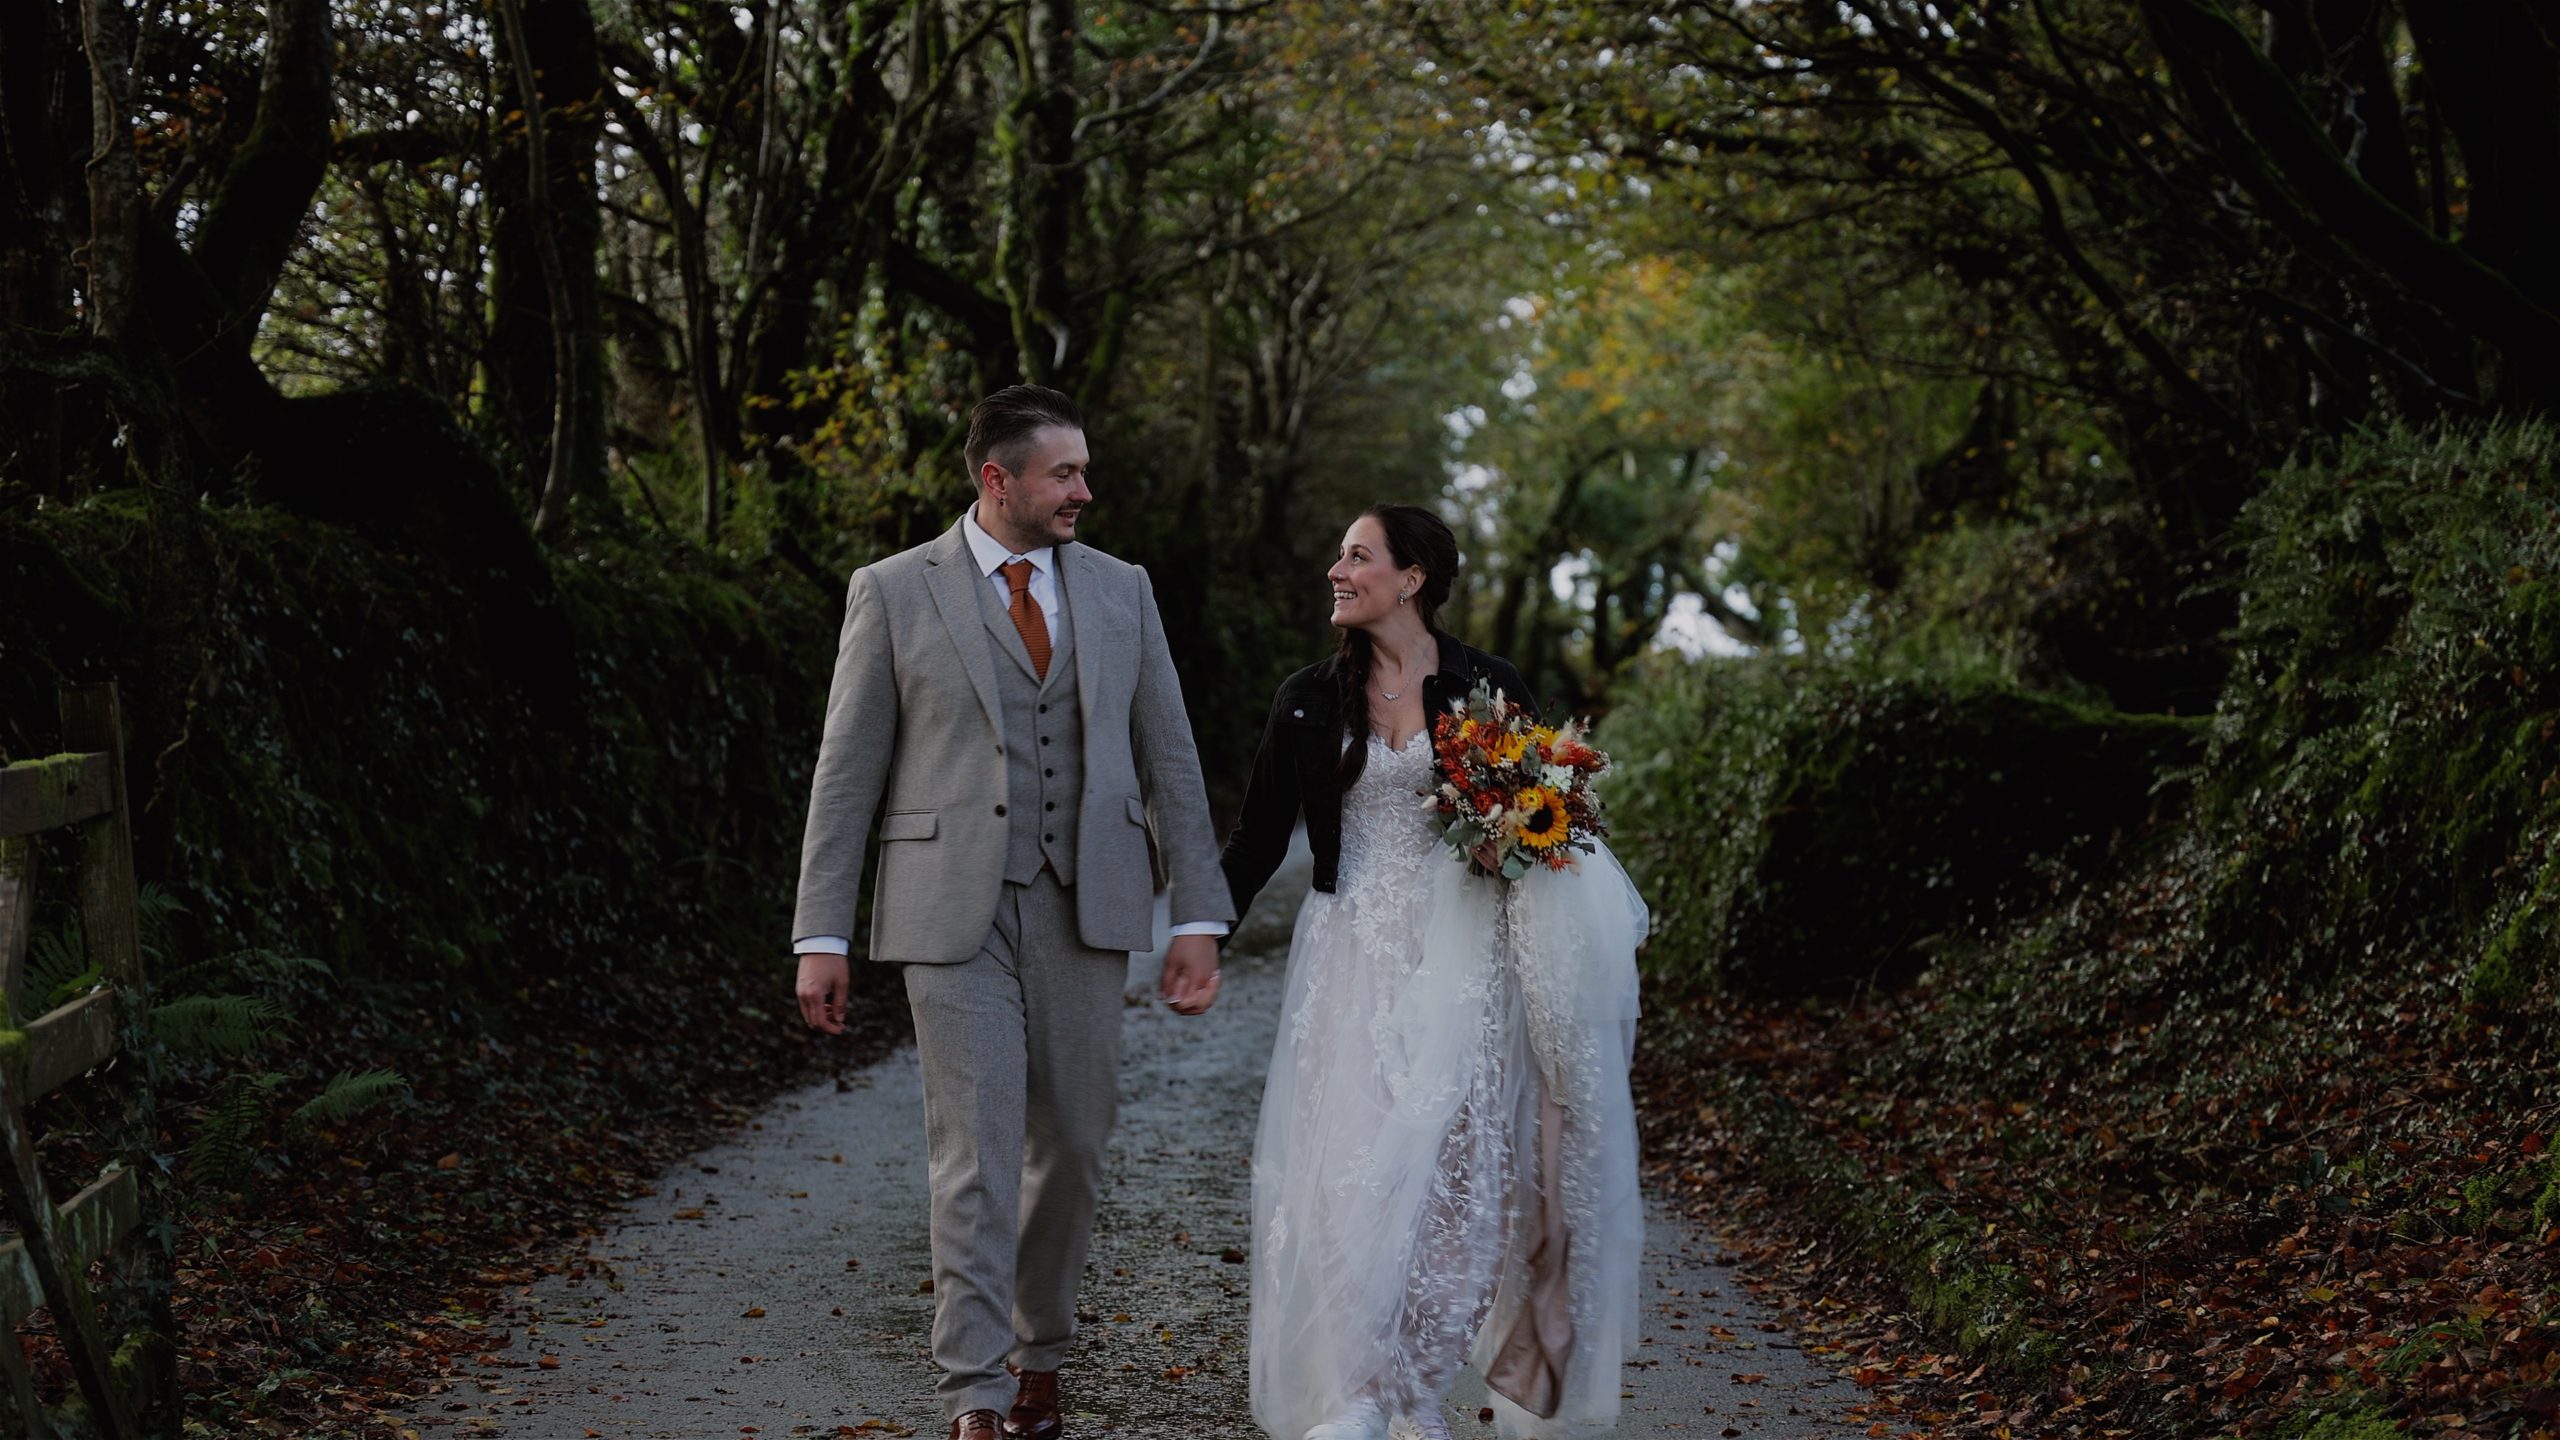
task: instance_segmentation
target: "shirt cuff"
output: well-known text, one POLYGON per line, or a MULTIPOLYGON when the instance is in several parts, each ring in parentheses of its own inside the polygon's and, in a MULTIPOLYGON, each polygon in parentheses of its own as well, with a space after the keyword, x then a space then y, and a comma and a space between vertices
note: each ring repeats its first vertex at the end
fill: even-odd
POLYGON ((1198 921, 1172 926, 1170 937, 1181 937, 1195 935, 1222 937, 1230 932, 1229 923, 1221 921, 1198 921))
POLYGON ((848 937, 836 935, 816 935, 797 939, 794 945, 794 954, 827 954, 850 955, 850 941, 848 937))

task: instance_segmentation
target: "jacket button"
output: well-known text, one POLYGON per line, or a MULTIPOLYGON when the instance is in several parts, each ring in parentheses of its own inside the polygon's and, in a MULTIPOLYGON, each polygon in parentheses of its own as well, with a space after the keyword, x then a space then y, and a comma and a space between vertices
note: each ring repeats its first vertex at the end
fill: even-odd
POLYGON ((1053 813, 1056 809, 1058 804, 1054 801, 1050 801, 1045 803, 1045 810, 1053 813))
POLYGON ((994 807, 994 814, 999 817, 1005 816, 1007 812, 1006 805, 999 804, 994 807))
POLYGON ((1056 839, 1054 833, 1044 835, 1044 842, 1054 843, 1056 839))
POLYGON ((1044 777, 1054 778, 1056 772, 1054 768, 1044 769, 1044 777))
POLYGON ((1051 743, 1051 737, 1043 736, 1040 739, 1040 743, 1045 746, 1051 743))
POLYGON ((1044 714, 1048 713, 1050 708, 1048 704, 1044 703, 1039 706, 1039 713, 1044 714))

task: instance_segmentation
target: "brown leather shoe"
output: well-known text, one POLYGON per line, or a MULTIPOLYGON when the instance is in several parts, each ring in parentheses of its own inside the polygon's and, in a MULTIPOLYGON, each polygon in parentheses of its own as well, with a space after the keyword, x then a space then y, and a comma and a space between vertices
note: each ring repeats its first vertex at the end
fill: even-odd
POLYGON ((1019 1383, 1017 1395, 1003 1428, 1006 1440, 1057 1440, 1063 1432, 1057 1371, 1018 1371, 1019 1383))
POLYGON ((1002 1440, 1003 1425, 999 1415, 992 1408, 969 1411, 955 1419, 950 1430, 948 1440, 1002 1440))

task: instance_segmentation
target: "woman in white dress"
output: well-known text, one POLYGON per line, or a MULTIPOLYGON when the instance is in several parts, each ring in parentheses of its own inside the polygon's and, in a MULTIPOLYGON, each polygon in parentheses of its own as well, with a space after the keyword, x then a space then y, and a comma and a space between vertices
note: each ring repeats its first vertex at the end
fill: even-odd
POLYGON ((1514 882, 1475 872, 1442 849, 1433 819, 1431 720, 1482 680, 1525 703, 1517 670, 1436 627, 1459 562, 1454 535, 1426 509, 1382 504, 1352 523, 1329 575, 1339 650, 1281 685, 1224 862, 1240 915, 1271 875, 1303 815, 1317 865, 1297 924, 1255 1154, 1250 1384, 1255 1420, 1276 1440, 1379 1440, 1389 1434, 1446 1437, 1443 1399, 1462 1362, 1484 1371, 1504 1436, 1558 1440, 1613 1432, 1622 1360, 1636 1340, 1641 1220, 1627 1074, 1636 1011, 1634 951, 1646 931, 1645 907, 1606 848, 1563 873, 1538 869, 1514 882))

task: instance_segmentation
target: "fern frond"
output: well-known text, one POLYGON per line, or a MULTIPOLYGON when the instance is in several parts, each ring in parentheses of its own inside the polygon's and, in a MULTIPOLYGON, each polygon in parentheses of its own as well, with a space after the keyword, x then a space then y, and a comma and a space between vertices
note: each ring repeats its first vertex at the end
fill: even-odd
POLYGON ((253 981, 279 981, 294 979, 326 981, 336 978, 331 964, 315 957, 286 954, 261 948, 252 948, 236 952, 226 958, 240 975, 253 981))
POLYGON ((155 972, 154 989, 162 994, 187 994, 215 992, 228 989, 235 982, 245 982, 252 986, 283 986, 292 981, 315 983, 335 979, 334 970, 325 962, 311 957, 290 955, 260 948, 249 948, 186 965, 155 972))
POLYGON ((23 981, 23 994, 18 999, 21 1020, 31 1020, 100 982, 100 974, 87 958, 83 930, 76 919, 35 936, 30 946, 23 981))
POLYGON ((219 1190, 239 1189, 257 1172, 259 1157, 258 1141, 264 1131, 274 1092, 288 1077, 274 1071, 230 1076, 209 1097, 196 1135, 189 1147, 190 1164, 198 1181, 219 1190))
POLYGON ((396 1071, 384 1067, 360 1072, 342 1071, 317 1095, 297 1109, 293 1117, 293 1125, 303 1127, 341 1121, 386 1102, 408 1091, 408 1081, 396 1071))
POLYGON ((138 888, 136 900, 140 945, 146 957, 157 967, 175 950, 175 920, 188 912, 173 892, 157 882, 145 882, 138 888))
POLYGON ((266 997, 238 995, 196 995, 165 1001, 149 1010, 149 1026, 154 1037, 176 1055, 188 1058, 240 1055, 276 1040, 287 1017, 283 1007, 266 997))

